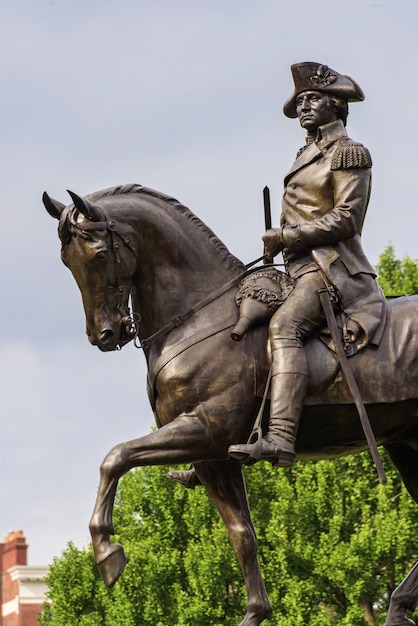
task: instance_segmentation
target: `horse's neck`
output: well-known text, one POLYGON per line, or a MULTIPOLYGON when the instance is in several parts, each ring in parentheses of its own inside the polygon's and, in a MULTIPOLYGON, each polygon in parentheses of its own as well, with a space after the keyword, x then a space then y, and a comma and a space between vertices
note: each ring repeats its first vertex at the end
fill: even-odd
POLYGON ((156 215, 148 219, 145 227, 141 226, 138 232, 140 256, 133 292, 133 306, 141 316, 141 337, 147 337, 157 331, 173 318, 186 312, 202 299, 214 292, 234 276, 238 276, 243 270, 243 265, 225 250, 219 240, 213 240, 204 229, 196 228, 189 219, 182 217, 180 223, 167 216, 156 215))

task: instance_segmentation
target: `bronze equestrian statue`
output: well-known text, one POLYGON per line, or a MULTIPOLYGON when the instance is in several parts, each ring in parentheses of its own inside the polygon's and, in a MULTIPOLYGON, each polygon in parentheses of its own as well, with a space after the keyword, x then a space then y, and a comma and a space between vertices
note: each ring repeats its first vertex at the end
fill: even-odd
MULTIPOLYGON (((111 542, 113 504, 119 478, 130 469, 144 465, 174 465, 192 462, 197 477, 219 510, 246 583, 249 605, 240 626, 257 626, 272 614, 257 558, 257 540, 252 523, 242 472, 242 462, 254 463, 252 443, 247 444, 261 405, 263 433, 261 458, 279 465, 289 465, 295 458, 326 459, 368 448, 349 389, 339 374, 339 363, 324 334, 324 317, 317 300, 317 290, 324 282, 339 297, 336 307, 352 369, 369 416, 378 445, 384 445, 414 500, 418 502, 418 409, 417 366, 418 296, 399 298, 386 305, 359 240, 368 200, 371 162, 367 149, 347 138, 344 128, 347 101, 364 99, 357 83, 320 64, 304 63, 292 67, 296 90, 285 106, 285 114, 298 117, 308 132, 308 143, 285 180, 285 192, 280 229, 268 230, 264 238, 267 255, 283 250, 289 272, 277 281, 279 291, 288 285, 270 322, 253 326, 238 342, 230 338, 241 314, 235 300, 238 285, 251 279, 269 280, 269 269, 249 271, 191 211, 171 197, 138 185, 119 186, 82 197, 70 192, 72 203, 67 206, 44 193, 43 201, 50 215, 59 221, 62 261, 70 269, 81 291, 89 341, 103 351, 119 349, 132 340, 141 343, 147 361, 149 396, 159 430, 113 447, 100 467, 100 482, 90 528, 97 565, 107 587, 115 584, 127 561, 122 547, 111 542), (267 339, 273 348, 271 406, 262 402, 271 361, 267 339), (305 310, 304 301, 310 302, 314 313, 305 310)), ((393 593, 385 626, 406 626, 415 623, 405 616, 418 602, 418 569, 417 565, 393 593)))

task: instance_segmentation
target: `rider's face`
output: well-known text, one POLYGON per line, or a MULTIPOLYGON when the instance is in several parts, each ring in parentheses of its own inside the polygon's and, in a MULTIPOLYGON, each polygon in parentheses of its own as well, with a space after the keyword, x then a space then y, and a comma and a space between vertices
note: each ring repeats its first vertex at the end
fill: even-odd
POLYGON ((298 94, 296 101, 296 110, 301 126, 309 132, 314 132, 321 126, 337 119, 336 113, 334 112, 331 98, 328 94, 317 91, 306 91, 298 94))

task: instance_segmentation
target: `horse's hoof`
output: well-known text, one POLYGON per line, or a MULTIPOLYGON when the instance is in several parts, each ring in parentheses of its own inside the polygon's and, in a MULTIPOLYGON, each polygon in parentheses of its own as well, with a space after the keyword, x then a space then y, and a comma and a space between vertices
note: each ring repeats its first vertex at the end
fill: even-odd
POLYGON ((397 619, 393 619, 389 616, 386 620, 385 622, 385 626, 416 626, 416 622, 409 618, 405 616, 403 616, 397 619))
POLYGON ((272 608, 270 604, 265 607, 254 612, 252 611, 247 611, 243 621, 241 622, 239 626, 258 626, 265 620, 271 619, 272 613, 272 608))
POLYGON ((96 564, 102 579, 106 587, 110 588, 116 583, 128 561, 122 546, 118 544, 112 544, 109 549, 106 557, 96 564))

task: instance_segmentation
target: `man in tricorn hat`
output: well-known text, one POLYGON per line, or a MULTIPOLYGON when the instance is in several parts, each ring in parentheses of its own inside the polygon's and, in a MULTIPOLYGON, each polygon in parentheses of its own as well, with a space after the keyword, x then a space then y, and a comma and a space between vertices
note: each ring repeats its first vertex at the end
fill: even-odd
MULTIPOLYGON (((304 343, 309 336, 327 325, 318 292, 326 285, 336 296, 344 330, 345 345, 348 356, 368 345, 379 345, 386 318, 385 297, 375 281, 376 276, 363 251, 360 237, 370 195, 372 161, 368 149, 348 137, 345 129, 349 102, 364 101, 364 93, 354 80, 318 63, 304 62, 291 66, 295 89, 283 108, 286 117, 297 118, 307 132, 306 143, 299 151, 295 161, 285 178, 280 227, 268 230, 263 237, 266 253, 272 258, 282 250, 287 272, 295 281, 295 288, 271 319, 269 330, 272 359, 271 404, 269 430, 261 442, 261 455, 254 456, 256 444, 241 444, 230 446, 229 455, 242 461, 265 460, 282 467, 290 467, 295 456, 295 441, 304 402, 307 393, 309 372, 304 343)), ((186 486, 195 486, 194 470, 184 472, 170 472, 169 476, 186 486)))
MULTIPOLYGON (((273 257, 282 250, 287 272, 296 281, 294 290, 272 318, 269 329, 272 359, 271 402, 269 430, 261 442, 261 459, 282 467, 290 466, 295 456, 295 441, 304 401, 307 393, 309 372, 304 343, 311 334, 325 326, 325 319, 318 292, 325 285, 336 294, 341 311, 347 352, 352 354, 367 345, 378 345, 386 319, 385 299, 375 280, 375 274, 363 251, 360 238, 370 194, 372 160, 367 149, 347 136, 345 128, 349 102, 365 100, 363 92, 354 80, 318 63, 305 62, 291 66, 295 89, 283 107, 286 117, 297 118, 307 133, 306 144, 298 153, 295 161, 285 178, 280 227, 268 230, 263 237, 266 253, 273 257)), ((229 455, 244 461, 253 457, 255 443, 230 446, 229 455)))

